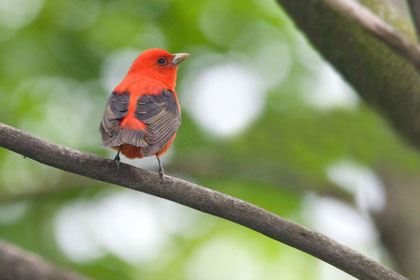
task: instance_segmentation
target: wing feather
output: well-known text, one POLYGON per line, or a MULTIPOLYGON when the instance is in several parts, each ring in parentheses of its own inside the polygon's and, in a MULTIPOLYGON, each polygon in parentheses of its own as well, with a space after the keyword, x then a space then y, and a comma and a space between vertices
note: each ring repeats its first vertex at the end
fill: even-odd
POLYGON ((146 124, 146 132, 145 139, 148 144, 149 145, 141 149, 143 156, 149 156, 154 155, 160 151, 170 140, 176 132, 181 122, 181 119, 178 105, 173 92, 169 90, 163 90, 160 95, 144 95, 139 98, 135 109, 135 118, 146 124))
POLYGON ((145 139, 145 131, 126 129, 121 129, 121 121, 128 113, 130 95, 127 92, 120 94, 113 92, 110 97, 106 106, 104 114, 99 129, 102 136, 102 146, 113 147, 119 146, 124 144, 128 144, 139 147, 145 147, 148 145, 145 139))
POLYGON ((102 136, 102 141, 105 142, 109 140, 113 137, 119 134, 121 128, 120 127, 121 120, 126 116, 128 112, 129 102, 129 97, 130 97, 128 93, 124 93, 120 94, 113 92, 110 97, 106 106, 104 114, 100 125, 99 130, 102 136))

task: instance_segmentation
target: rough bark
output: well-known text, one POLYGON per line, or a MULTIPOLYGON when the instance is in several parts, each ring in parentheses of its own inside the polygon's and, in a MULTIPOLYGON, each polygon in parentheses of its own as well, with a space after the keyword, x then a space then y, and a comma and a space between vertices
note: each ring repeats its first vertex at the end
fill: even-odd
POLYGON ((45 164, 67 171, 94 179, 118 185, 167 199, 204 212, 226 219, 254 230, 276 240, 312 255, 342 270, 359 279, 370 280, 407 279, 353 250, 340 244, 324 235, 297 224, 244 201, 177 178, 167 176, 161 181, 156 173, 144 170, 122 163, 118 169, 114 161, 54 144, 11 127, 0 123, 0 146, 45 164))

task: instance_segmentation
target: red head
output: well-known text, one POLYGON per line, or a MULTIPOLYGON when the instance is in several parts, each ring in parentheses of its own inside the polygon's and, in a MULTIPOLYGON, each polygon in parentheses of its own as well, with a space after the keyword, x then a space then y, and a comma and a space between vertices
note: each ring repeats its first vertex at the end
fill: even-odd
POLYGON ((186 53, 172 54, 164 50, 160 49, 150 49, 142 52, 136 59, 133 64, 128 71, 128 75, 141 75, 153 78, 158 80, 162 82, 169 88, 173 88, 175 85, 176 77, 177 65, 184 60, 190 55, 186 53))

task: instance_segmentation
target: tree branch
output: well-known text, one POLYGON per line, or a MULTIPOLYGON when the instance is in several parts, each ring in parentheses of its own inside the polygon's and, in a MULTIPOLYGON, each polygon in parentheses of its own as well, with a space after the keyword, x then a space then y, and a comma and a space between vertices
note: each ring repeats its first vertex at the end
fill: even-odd
MULTIPOLYGON (((319 195, 334 198, 350 204, 354 204, 354 195, 348 191, 341 188, 328 181, 324 182, 320 182, 313 178, 308 178, 304 176, 299 176, 299 171, 294 171, 285 166, 275 166, 259 163, 257 167, 252 162, 230 163, 225 156, 219 156, 216 145, 210 152, 200 150, 190 151, 185 155, 178 154, 169 164, 165 164, 165 170, 169 173, 184 175, 197 178, 204 176, 207 178, 232 178, 266 184, 272 185, 273 189, 286 190, 294 193, 301 194, 305 192, 315 192, 319 195)), ((82 177, 78 179, 70 174, 64 174, 54 183, 42 181, 36 183, 31 190, 26 190, 22 192, 8 192, 0 193, 0 204, 9 202, 40 198, 65 191, 80 190, 94 187, 103 188, 103 185, 86 186, 90 183, 86 178, 82 177), (68 177, 73 177, 70 181, 68 177)))
POLYGON ((402 280, 406 278, 396 273, 355 251, 334 241, 326 236, 308 229, 256 206, 238 199, 174 177, 166 176, 164 181, 160 181, 159 176, 155 173, 122 163, 118 169, 114 161, 94 155, 51 143, 4 124, 0 124, 0 146, 45 164, 67 171, 94 179, 118 185, 167 199, 181 204, 231 221, 249 228, 314 256, 350 274, 359 279, 372 280, 384 280, 395 279, 402 280))
POLYGON ((420 86, 419 59, 420 55, 417 47, 393 31, 393 28, 387 25, 364 7, 352 0, 309 0, 305 1, 287 0, 278 0, 300 29, 323 56, 327 60, 331 63, 356 90, 365 102, 377 109, 388 119, 395 129, 420 149, 420 95, 419 90, 420 86))
MULTIPOLYGON (((406 58, 408 62, 411 62, 416 68, 420 70, 420 47, 412 43, 411 41, 397 33, 395 29, 390 25, 386 23, 364 6, 353 0, 321 0, 332 9, 349 20, 356 23, 365 30, 382 41, 402 56, 406 58)), ((413 2, 418 0, 409 0, 413 2)))
POLYGON ((62 270, 50 265, 39 257, 33 254, 24 251, 3 241, 0 240, 0 279, 3 280, 76 280, 87 280, 87 278, 62 270))

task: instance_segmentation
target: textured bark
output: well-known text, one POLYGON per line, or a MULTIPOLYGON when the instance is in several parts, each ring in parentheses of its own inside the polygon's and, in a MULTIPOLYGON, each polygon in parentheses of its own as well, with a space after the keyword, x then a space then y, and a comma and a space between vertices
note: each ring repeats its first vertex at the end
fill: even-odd
POLYGON ((24 251, 3 241, 0 240, 0 280, 87 280, 87 278, 59 269, 56 267, 49 264, 36 255, 24 251))
POLYGON ((372 280, 407 279, 353 250, 336 242, 328 237, 276 215, 256 206, 235 198, 180 179, 167 176, 161 181, 156 173, 144 170, 122 163, 118 169, 114 161, 106 159, 87 153, 78 151, 46 141, 9 126, 0 123, 0 146, 8 149, 45 164, 67 171, 94 179, 118 185, 167 199, 204 212, 226 219, 254 230, 274 239, 303 251, 329 263, 359 279, 372 280))

